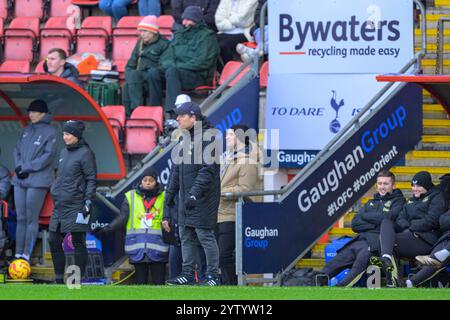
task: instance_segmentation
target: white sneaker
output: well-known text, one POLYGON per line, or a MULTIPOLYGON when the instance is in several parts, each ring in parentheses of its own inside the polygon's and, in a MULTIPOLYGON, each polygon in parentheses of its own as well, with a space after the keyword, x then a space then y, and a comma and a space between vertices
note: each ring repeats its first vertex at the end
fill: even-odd
POLYGON ((426 255, 427 256, 416 256, 416 260, 420 263, 419 264, 427 266, 440 267, 442 266, 442 262, 430 256, 426 255))

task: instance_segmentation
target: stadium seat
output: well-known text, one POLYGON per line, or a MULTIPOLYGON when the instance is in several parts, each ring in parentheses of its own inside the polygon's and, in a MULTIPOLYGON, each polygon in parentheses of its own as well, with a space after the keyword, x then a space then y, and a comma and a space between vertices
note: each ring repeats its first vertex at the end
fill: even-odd
POLYGON ((157 23, 159 27, 160 34, 164 37, 168 39, 172 39, 173 34, 172 27, 173 29, 174 20, 172 15, 162 15, 158 17, 157 22, 157 23))
MULTIPOLYGON (((203 85, 201 85, 192 90, 192 92, 193 92, 198 95, 207 94, 217 88, 217 84, 218 74, 217 70, 214 70, 213 78, 211 84, 203 85)), ((186 93, 189 93, 190 91, 186 91, 186 93)))
MULTIPOLYGON (((225 81, 231 77, 233 73, 241 67, 243 63, 242 62, 234 61, 230 61, 228 62, 227 62, 223 69, 219 80, 219 84, 221 85, 226 82, 225 81)), ((247 72, 250 68, 250 66, 247 66, 236 78, 231 81, 228 85, 230 87, 234 86, 247 72)))
POLYGON ((37 65, 35 68, 34 73, 45 73, 44 67, 43 67, 45 60, 41 60, 37 65))
POLYGON ((97 53, 101 54, 106 58, 108 58, 108 54, 110 43, 109 39, 111 35, 112 31, 112 18, 108 16, 91 16, 86 18, 85 18, 81 26, 76 35, 77 41, 77 53, 97 53))
POLYGON ((46 0, 15 0, 14 3, 14 16, 15 18, 22 17, 32 17, 42 19, 44 18, 44 1, 46 0))
POLYGON ((39 18, 15 18, 10 25, 5 31, 4 52, 4 58, 5 62, 0 66, 0 72, 17 72, 28 73, 30 68, 29 64, 34 60, 34 55, 37 50, 37 36, 39 33, 39 18))
POLYGON ((71 0, 71 3, 75 5, 86 6, 97 6, 99 2, 98 0, 71 0))
POLYGON ((126 115, 125 114, 125 107, 121 105, 109 105, 101 108, 107 117, 119 142, 120 143, 122 143, 123 139, 123 130, 125 126, 126 115))
POLYGON ((44 203, 39 216, 39 224, 42 225, 49 225, 54 205, 51 197, 50 192, 48 192, 45 198, 44 203))
POLYGON ((113 31, 112 40, 112 59, 117 68, 119 72, 121 79, 124 79, 125 66, 130 57, 136 43, 138 39, 139 34, 137 30, 137 26, 142 19, 142 16, 126 16, 121 19, 118 23, 116 27, 113 31))
POLYGON ((64 50, 69 57, 73 51, 73 36, 75 33, 75 23, 74 25, 75 17, 51 17, 47 22, 44 28, 40 32, 40 60, 44 59, 47 55, 49 50, 53 48, 60 48, 64 50))
POLYGON ((9 20, 10 16, 10 12, 12 4, 13 3, 8 0, 0 0, 0 19, 1 17, 4 21, 9 20))
POLYGON ((50 11, 49 16, 52 17, 64 17, 68 16, 73 15, 75 9, 76 10, 77 10, 75 6, 73 5, 71 0, 51 0, 50 3, 50 11))
POLYGON ((156 145, 159 134, 162 130, 163 114, 163 108, 160 106, 139 106, 133 111, 129 120, 127 120, 125 127, 125 141, 124 152, 128 154, 145 154, 150 152, 156 145))
POLYGON ((269 64, 269 61, 266 61, 261 65, 260 70, 260 87, 262 88, 266 88, 268 83, 269 64))

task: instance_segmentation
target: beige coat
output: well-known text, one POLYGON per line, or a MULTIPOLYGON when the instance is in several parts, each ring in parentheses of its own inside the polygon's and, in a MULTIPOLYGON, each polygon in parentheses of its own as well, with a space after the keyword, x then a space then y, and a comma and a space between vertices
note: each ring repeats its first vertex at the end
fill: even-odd
MULTIPOLYGON (((234 158, 221 165, 221 193, 232 192, 232 193, 250 191, 255 190, 257 182, 258 168, 254 160, 251 164, 249 160, 249 155, 243 152, 239 152, 234 158)), ((235 221, 235 204, 237 200, 236 198, 229 198, 221 197, 218 213, 218 223, 225 222, 235 221)))

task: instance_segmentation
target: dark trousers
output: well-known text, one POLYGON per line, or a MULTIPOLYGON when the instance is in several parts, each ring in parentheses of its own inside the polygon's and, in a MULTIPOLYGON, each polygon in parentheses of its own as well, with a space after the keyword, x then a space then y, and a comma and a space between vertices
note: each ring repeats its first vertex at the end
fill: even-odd
POLYGON ((431 250, 432 246, 410 231, 405 231, 401 233, 396 233, 393 220, 388 219, 383 219, 380 229, 380 233, 381 255, 386 254, 393 256, 395 248, 395 254, 403 258, 414 259, 418 255, 423 255, 428 254, 431 250))
MULTIPOLYGON (((234 56, 237 55, 236 51, 236 47, 238 43, 242 43, 248 41, 244 34, 226 34, 222 33, 217 35, 218 42, 220 47, 220 53, 224 66, 228 62, 234 59, 234 56)), ((219 71, 222 71, 222 66, 219 66, 219 71)))
POLYGON ((237 278, 235 266, 235 222, 222 222, 217 224, 216 231, 216 235, 218 243, 219 251, 219 264, 221 272, 221 281, 223 285, 237 285, 237 278))
POLYGON ((127 115, 130 116, 132 112, 136 107, 140 106, 145 105, 145 97, 149 96, 148 91, 150 74, 148 70, 144 71, 132 70, 126 70, 125 75, 125 83, 123 89, 123 103, 125 106, 127 115))
MULTIPOLYGON (((414 286, 417 286, 429 280, 438 274, 442 271, 444 267, 440 268, 438 268, 431 266, 423 266, 414 276, 410 278, 411 281, 414 286)), ((431 255, 443 249, 449 249, 450 241, 450 240, 444 240, 436 245, 433 249, 431 253, 431 255)), ((447 267, 448 266, 450 265, 450 257, 444 261, 443 266, 447 267)))
POLYGON ((166 69, 153 68, 149 70, 149 77, 148 81, 150 96, 148 103, 148 105, 155 106, 159 106, 163 105, 163 86, 165 86, 166 96, 164 107, 166 112, 172 110, 175 106, 176 97, 183 92, 181 90, 191 90, 201 85, 206 84, 207 80, 203 79, 197 72, 173 67, 166 69))
MULTIPOLYGON (((181 246, 170 245, 169 252, 169 278, 172 279, 177 277, 182 274, 182 262, 183 262, 181 246)), ((200 282, 205 277, 206 273, 206 257, 203 249, 199 244, 196 260, 197 258, 196 269, 200 282)))
POLYGON ((349 272, 343 280, 338 284, 341 286, 346 286, 350 284, 354 285, 353 281, 358 279, 362 273, 366 270, 369 263, 369 259, 371 254, 369 250, 369 246, 366 240, 357 240, 344 247, 341 251, 338 252, 336 256, 325 265, 321 271, 327 274, 330 278, 336 276, 345 269, 350 268, 349 272))
MULTIPOLYGON (((49 241, 55 273, 55 278, 57 283, 63 283, 66 260, 65 254, 63 250, 63 241, 66 234, 60 232, 60 225, 58 225, 57 232, 49 232, 49 241)), ((85 272, 88 256, 88 252, 86 246, 86 234, 83 232, 72 232, 72 243, 75 249, 74 255, 75 259, 75 265, 80 268, 81 275, 81 279, 83 279, 85 272)))
POLYGON ((163 262, 153 262, 151 263, 134 263, 135 273, 135 284, 139 285, 143 285, 148 284, 148 279, 149 271, 151 272, 151 276, 152 284, 157 285, 164 285, 165 281, 165 276, 166 272, 165 263, 163 262))

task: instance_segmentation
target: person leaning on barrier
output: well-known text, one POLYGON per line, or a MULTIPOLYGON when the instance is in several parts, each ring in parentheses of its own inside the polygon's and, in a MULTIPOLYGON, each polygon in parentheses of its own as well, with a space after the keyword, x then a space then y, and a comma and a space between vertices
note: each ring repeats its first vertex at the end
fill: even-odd
POLYGON ((217 214, 220 198, 220 169, 217 151, 211 150, 211 160, 203 153, 214 141, 217 131, 202 114, 198 104, 191 102, 186 102, 176 109, 179 128, 183 130, 180 145, 181 159, 171 159, 174 163, 166 192, 166 206, 175 207, 175 197, 178 197, 178 220, 183 262, 181 276, 165 281, 169 285, 190 285, 195 284, 194 273, 198 248, 197 244, 199 241, 205 252, 207 264, 207 274, 202 284, 209 286, 215 286, 220 284, 219 269, 219 251, 214 233, 217 222, 217 214))
POLYGON ((64 284, 64 273, 66 261, 63 249, 63 241, 67 233, 71 233, 72 243, 75 249, 75 264, 80 270, 80 281, 84 277, 88 256, 86 245, 86 232, 90 231, 89 220, 97 185, 96 178, 97 172, 95 156, 87 143, 82 136, 85 127, 83 122, 76 120, 68 120, 63 127, 63 138, 65 145, 60 154, 57 176, 51 188, 51 194, 54 202, 54 206, 49 227, 49 241, 55 273, 55 280, 57 284, 64 284))
POLYGON ((378 174, 376 184, 377 191, 374 195, 358 212, 352 220, 352 230, 359 234, 338 251, 336 256, 323 267, 319 272, 314 275, 322 286, 328 284, 328 279, 337 275, 345 269, 350 267, 350 270, 343 280, 338 283, 338 286, 343 286, 350 287, 354 286, 366 271, 371 254, 377 254, 380 249, 379 242, 380 226, 383 219, 387 218, 395 220, 402 209, 405 202, 405 199, 401 190, 395 188, 395 175, 389 171, 383 171, 378 174))
POLYGON ((29 261, 31 255, 38 235, 39 219, 39 215, 50 186, 54 178, 54 162, 56 155, 56 130, 51 124, 52 117, 48 109, 46 102, 42 100, 33 100, 28 107, 29 118, 31 122, 28 126, 24 128, 17 142, 14 150, 15 174, 13 178, 14 192, 14 201, 17 214, 16 244, 15 253, 15 258, 22 258, 29 261))
POLYGON ((399 273, 396 260, 397 257, 413 259, 418 255, 425 255, 431 252, 432 248, 440 236, 439 225, 439 218, 447 209, 447 205, 445 197, 441 190, 437 187, 433 185, 430 173, 426 171, 422 171, 415 174, 411 181, 413 195, 404 206, 396 220, 387 217, 381 222, 380 237, 380 244, 381 246, 380 257, 374 256, 370 258, 372 264, 383 268, 386 273, 388 285, 396 287, 405 285, 399 273))
POLYGON ((163 242, 161 222, 165 211, 164 204, 164 192, 163 187, 157 182, 158 174, 153 167, 145 169, 137 186, 125 194, 125 199, 123 200, 119 216, 114 219, 110 224, 104 227, 99 227, 93 230, 93 234, 97 236, 101 236, 126 225, 126 229, 125 252, 129 258, 130 262, 135 268, 135 284, 141 285, 148 284, 149 269, 151 273, 152 284, 157 285, 163 285, 165 280, 166 266, 168 256, 169 246, 163 242))
POLYGON ((439 219, 440 230, 443 234, 432 248, 430 255, 422 256, 416 256, 416 261, 422 266, 419 271, 407 280, 406 281, 406 287, 417 287, 431 279, 449 266, 450 266, 450 210, 441 215, 439 219))
POLYGON ((136 107, 144 105, 144 96, 148 96, 148 92, 144 91, 149 89, 148 83, 150 75, 149 71, 159 65, 160 56, 168 48, 169 41, 161 36, 159 32, 159 28, 156 16, 147 16, 138 24, 139 38, 126 65, 124 93, 124 102, 128 117, 136 107))
MULTIPOLYGON (((235 193, 255 190, 257 181, 258 170, 256 158, 256 147, 254 143, 250 142, 249 129, 247 125, 233 125, 226 133, 226 144, 227 150, 221 163, 221 193, 235 193)), ((236 248, 235 239, 235 226, 236 214, 235 210, 236 198, 221 197, 218 213, 218 223, 216 229, 216 234, 219 248, 220 258, 221 280, 223 285, 237 285, 237 280, 235 265, 235 252, 236 248)))

